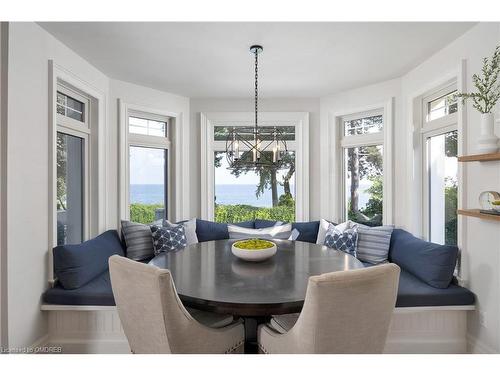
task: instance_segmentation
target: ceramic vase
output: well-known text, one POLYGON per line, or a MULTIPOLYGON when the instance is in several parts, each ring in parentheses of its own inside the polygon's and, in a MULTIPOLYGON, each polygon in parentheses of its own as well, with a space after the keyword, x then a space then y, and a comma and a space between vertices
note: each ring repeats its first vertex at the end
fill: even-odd
POLYGON ((494 113, 485 113, 481 115, 481 121, 480 136, 478 140, 477 149, 478 153, 494 153, 498 151, 498 143, 499 139, 494 133, 494 113))

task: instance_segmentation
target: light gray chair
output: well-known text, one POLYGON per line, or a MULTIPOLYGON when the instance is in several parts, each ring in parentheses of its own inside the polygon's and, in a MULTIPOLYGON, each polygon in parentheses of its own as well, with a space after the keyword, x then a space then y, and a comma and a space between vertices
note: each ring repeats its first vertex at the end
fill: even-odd
POLYGON ((155 353, 234 353, 243 352, 244 338, 244 327, 240 321, 218 329, 205 326, 192 317, 184 307, 177 294, 170 271, 134 261, 114 254, 109 260, 109 267, 113 292, 119 316, 132 352, 140 354, 155 353))
POLYGON ((384 348, 396 300, 400 270, 396 264, 385 264, 364 269, 336 272, 310 277, 307 289, 304 306, 301 313, 276 316, 272 319, 270 325, 260 325, 258 333, 258 341, 260 353, 382 353, 384 348))

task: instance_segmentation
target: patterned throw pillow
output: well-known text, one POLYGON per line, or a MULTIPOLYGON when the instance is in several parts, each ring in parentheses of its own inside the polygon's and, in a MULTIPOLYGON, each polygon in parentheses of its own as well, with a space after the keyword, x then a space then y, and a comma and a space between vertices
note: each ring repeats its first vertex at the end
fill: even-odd
POLYGON ((347 253, 351 255, 356 256, 356 251, 358 235, 356 227, 352 228, 348 228, 342 231, 337 227, 332 224, 330 224, 329 228, 326 233, 324 245, 330 248, 336 249, 347 253))
POLYGON ((153 245, 155 256, 162 252, 169 252, 179 250, 185 248, 187 245, 187 243, 184 226, 181 225, 173 227, 168 228, 161 226, 156 225, 152 225, 151 229, 153 240, 153 245))
POLYGON ((169 228, 178 226, 179 225, 184 226, 186 238, 187 240, 187 245, 190 245, 198 243, 198 240, 196 232, 196 220, 195 218, 190 220, 177 223, 173 223, 169 221, 166 219, 163 220, 163 227, 169 228))

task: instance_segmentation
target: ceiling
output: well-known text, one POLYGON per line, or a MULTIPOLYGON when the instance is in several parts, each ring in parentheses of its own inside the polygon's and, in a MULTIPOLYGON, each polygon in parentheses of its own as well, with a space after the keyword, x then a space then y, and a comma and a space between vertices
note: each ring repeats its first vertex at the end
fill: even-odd
POLYGON ((317 97, 398 77, 404 74, 472 27, 475 23, 454 23, 448 22, 428 23, 337 23, 284 23, 276 22, 256 23, 198 23, 178 22, 150 23, 128 22, 52 22, 39 24, 45 29, 110 77, 190 97, 249 97, 253 95, 253 56, 247 51, 251 44, 263 44, 264 50, 259 62, 260 94, 264 97, 317 97))

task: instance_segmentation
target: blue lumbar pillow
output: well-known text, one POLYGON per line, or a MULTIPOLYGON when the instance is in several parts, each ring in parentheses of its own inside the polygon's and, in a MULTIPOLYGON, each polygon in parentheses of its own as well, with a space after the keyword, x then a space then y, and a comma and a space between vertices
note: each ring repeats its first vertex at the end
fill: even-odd
POLYGON ((319 229, 320 221, 312 221, 310 222, 296 222, 292 223, 292 236, 290 239, 297 241, 300 241, 312 243, 316 243, 317 238, 319 229))
POLYGON ((228 227, 226 223, 218 223, 206 220, 196 219, 196 234, 199 242, 202 242, 216 240, 229 239, 228 227))
POLYGON ((455 246, 441 245, 425 241, 415 237, 411 234, 401 229, 395 229, 391 236, 389 256, 390 261, 395 263, 421 280, 434 287, 439 288, 447 288, 452 280, 458 253, 458 248, 455 246))
POLYGON ((272 227, 276 225, 281 225, 284 223, 280 221, 267 220, 263 219, 255 219, 255 229, 260 229, 272 227))
POLYGON ((89 282, 108 269, 108 260, 110 256, 117 254, 123 256, 124 254, 121 242, 116 230, 109 230, 100 235, 95 238, 76 245, 63 245, 53 248, 54 268, 55 275, 62 286, 66 289, 77 289, 89 282))

